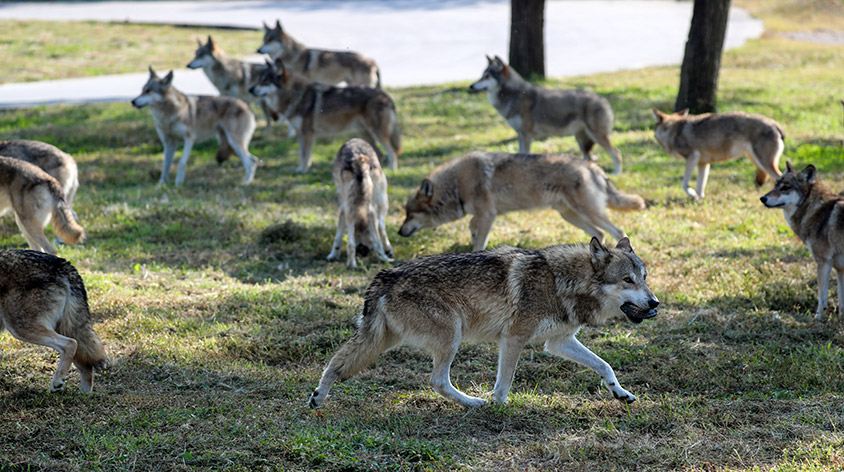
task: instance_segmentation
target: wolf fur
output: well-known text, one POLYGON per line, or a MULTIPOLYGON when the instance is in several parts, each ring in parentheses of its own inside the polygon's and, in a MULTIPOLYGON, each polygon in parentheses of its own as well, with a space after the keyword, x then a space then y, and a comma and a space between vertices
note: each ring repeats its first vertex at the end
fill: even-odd
POLYGON ((781 208, 788 224, 794 232, 808 248, 817 265, 818 302, 815 316, 817 320, 824 320, 828 305, 828 291, 831 269, 835 268, 837 274, 838 308, 839 317, 844 320, 844 196, 829 189, 819 181, 816 169, 813 165, 809 165, 800 172, 795 171, 788 161, 785 174, 778 178, 773 189, 759 199, 767 208, 781 208))
POLYGON ((14 214, 18 226, 32 250, 55 254, 55 250, 44 234, 44 227, 52 220, 54 230, 66 243, 77 244, 85 240, 85 231, 77 222, 70 206, 66 202, 63 190, 59 182, 37 166, 21 160, 0 156, 0 216, 11 210, 14 214))
MULTIPOLYGON (((219 92, 222 95, 238 98, 248 103, 256 103, 262 110, 266 120, 267 127, 271 126, 272 122, 278 120, 278 116, 273 114, 262 100, 249 93, 249 89, 266 66, 263 64, 251 63, 228 57, 209 34, 206 44, 197 39, 198 46, 193 59, 186 66, 191 69, 201 69, 219 92)), ((222 162, 230 156, 230 152, 226 154, 217 153, 218 162, 222 162)))
POLYGON ((478 251, 486 247, 490 230, 497 215, 513 211, 550 207, 558 211, 564 219, 598 239, 603 240, 603 229, 619 240, 625 236, 624 232, 611 223, 607 214, 607 207, 622 210, 640 210, 645 208, 645 201, 639 196, 620 192, 609 180, 604 172, 594 163, 563 155, 539 155, 474 152, 437 167, 422 183, 419 188, 407 201, 405 208, 406 217, 399 232, 400 236, 410 236, 421 228, 430 228, 459 219, 468 214, 473 215, 470 225, 473 250, 478 251))
POLYGON ((164 158, 159 185, 166 184, 178 140, 183 140, 183 152, 179 161, 175 184, 180 186, 185 180, 186 168, 193 145, 216 136, 221 146, 218 156, 232 151, 240 157, 244 170, 243 184, 248 185, 253 181, 258 159, 249 153, 248 147, 255 129, 255 119, 248 105, 239 99, 224 96, 186 95, 172 86, 173 70, 161 79, 150 66, 149 78, 140 95, 132 100, 132 105, 139 109, 150 105, 156 130, 164 148, 164 158))
POLYGON ((274 61, 280 59, 294 71, 309 81, 318 82, 329 85, 337 85, 343 82, 349 86, 358 86, 380 88, 381 82, 380 71, 375 61, 356 52, 348 51, 334 51, 309 48, 297 41, 285 31, 278 20, 273 27, 263 24, 264 33, 262 46, 256 51, 261 54, 268 54, 274 61))
POLYGON ((338 219, 336 233, 332 249, 326 260, 333 261, 339 258, 344 233, 347 234, 347 267, 356 268, 356 252, 359 245, 367 252, 371 249, 380 260, 386 262, 392 262, 393 252, 386 230, 385 219, 388 209, 387 181, 374 150, 366 141, 357 138, 347 141, 336 154, 332 173, 338 196, 338 219))
POLYGON ((784 148, 784 134, 779 124, 767 117, 739 112, 689 115, 687 110, 669 114, 654 108, 652 111, 656 119, 655 134, 657 140, 668 154, 677 156, 686 160, 686 167, 682 185, 686 194, 695 200, 703 198, 711 164, 747 155, 757 168, 755 181, 757 186, 762 186, 769 175, 775 179, 782 175, 777 165, 784 148), (692 189, 689 184, 694 167, 698 168, 697 189, 692 189))
POLYGON ((499 347, 498 368, 492 399, 496 403, 506 403, 520 353, 527 344, 544 343, 546 351, 590 368, 598 374, 615 398, 630 403, 637 398, 620 385, 611 366, 580 343, 575 337, 583 325, 600 325, 609 319, 626 317, 636 323, 655 316, 659 302, 647 285, 645 264, 634 252, 627 238, 622 238, 614 249, 608 249, 594 237, 589 245, 564 245, 532 250, 504 247, 484 252, 438 255, 417 259, 379 273, 367 289, 357 331, 330 360, 317 387, 308 400, 310 407, 322 406, 334 381, 348 379, 371 364, 382 352, 400 345, 416 346, 430 353, 433 359, 432 386, 438 393, 467 407, 482 406, 486 400, 464 394, 450 382, 450 367, 462 341, 497 342, 499 347))
POLYGON ((622 154, 609 142, 614 120, 612 108, 607 100, 590 91, 578 90, 550 90, 535 86, 526 81, 499 57, 491 58, 487 56, 488 64, 481 78, 470 86, 470 92, 487 91, 489 101, 518 135, 520 153, 530 153, 531 141, 548 137, 574 135, 585 159, 592 160, 591 150, 596 143, 607 151, 613 159, 615 175, 622 172, 622 154))
POLYGON ((82 279, 74 267, 66 260, 39 252, 26 250, 2 250, 0 254, 0 332, 5 327, 13 337, 21 341, 45 346, 55 349, 60 355, 59 364, 50 384, 50 391, 62 391, 72 362, 80 373, 80 389, 84 392, 92 392, 95 371, 106 368, 109 362, 100 339, 93 330, 86 291, 82 279))
POLYGON ((266 98, 271 110, 287 119, 299 138, 300 152, 300 161, 297 172, 307 172, 311 165, 311 150, 317 136, 332 136, 351 131, 362 132, 385 148, 390 167, 396 170, 398 155, 401 149, 401 136, 395 104, 388 94, 380 89, 365 87, 335 87, 311 82, 285 68, 284 62, 268 63, 257 84, 249 90, 255 95, 266 98))
POLYGON ((79 185, 77 164, 71 156, 54 146, 40 141, 22 140, 0 141, 0 156, 4 156, 22 160, 35 165, 57 180, 62 188, 67 205, 72 207, 79 185))

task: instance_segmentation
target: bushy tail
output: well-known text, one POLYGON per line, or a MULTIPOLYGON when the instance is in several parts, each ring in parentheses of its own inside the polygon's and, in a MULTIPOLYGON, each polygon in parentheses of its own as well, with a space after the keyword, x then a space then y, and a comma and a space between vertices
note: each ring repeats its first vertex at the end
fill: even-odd
POLYGON ((394 150, 397 155, 401 154, 401 131, 395 111, 393 113, 393 124, 390 136, 390 143, 394 150))
POLYGON ((102 370, 108 368, 110 363, 107 355, 99 337, 93 330, 89 324, 83 328, 76 331, 72 336, 76 340, 78 345, 74 360, 79 363, 93 368, 97 370, 102 370))
POLYGON ((65 311, 58 324, 56 331, 60 334, 75 339, 77 343, 77 349, 73 360, 80 364, 97 369, 106 369, 109 365, 109 360, 101 341, 97 334, 93 331, 86 292, 83 281, 74 268, 67 263, 70 267, 69 276, 70 292, 68 301, 65 306, 65 311))
POLYGON ((353 210, 355 214, 355 220, 359 222, 364 222, 368 221, 369 204, 372 200, 373 186, 370 164, 367 160, 358 160, 353 167, 354 178, 354 182, 350 190, 351 192, 353 210))
POLYGON ((51 193, 56 203, 53 210, 52 221, 54 231, 61 237, 63 241, 69 244, 76 244, 84 241, 86 236, 84 228, 77 222, 70 207, 66 201, 62 190, 57 180, 51 178, 48 184, 50 193, 51 193))
POLYGON ((608 205, 612 209, 628 211, 640 210, 644 210, 646 206, 644 199, 639 195, 623 193, 616 188, 608 178, 606 181, 607 185, 608 205))

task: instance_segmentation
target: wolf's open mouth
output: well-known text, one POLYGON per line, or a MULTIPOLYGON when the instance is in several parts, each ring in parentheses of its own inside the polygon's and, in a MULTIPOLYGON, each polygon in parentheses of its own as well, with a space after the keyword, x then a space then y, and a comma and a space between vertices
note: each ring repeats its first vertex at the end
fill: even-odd
POLYGON ((636 305, 631 302, 625 302, 620 308, 621 310, 632 322, 637 324, 642 322, 643 320, 655 317, 658 313, 656 308, 643 308, 636 305))

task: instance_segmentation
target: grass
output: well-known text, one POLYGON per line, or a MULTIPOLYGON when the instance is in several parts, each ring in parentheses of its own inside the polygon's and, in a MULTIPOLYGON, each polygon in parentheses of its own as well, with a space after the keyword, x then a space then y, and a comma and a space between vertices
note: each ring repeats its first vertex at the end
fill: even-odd
MULTIPOLYGON (((582 332, 581 340, 614 366, 623 385, 640 397, 630 408, 610 399, 593 373, 532 348, 523 354, 510 403, 467 412, 433 393, 426 383, 431 361, 422 353, 403 348, 383 356, 371 370, 336 387, 323 410, 311 411, 303 405, 330 354, 353 333, 352 320, 369 279, 386 265, 368 263, 358 272, 324 262, 334 233, 334 195, 329 162, 342 140, 323 141, 315 148, 315 168, 306 176, 292 175, 298 148, 278 130, 257 132, 252 151, 265 160, 254 185, 243 189, 235 162, 217 168, 212 144, 197 148, 183 189, 154 187, 161 152, 149 115, 122 104, 40 108, 0 112, 0 137, 48 140, 75 155, 80 165, 82 186, 75 206, 91 237, 84 246, 60 248, 85 277, 98 330, 117 364, 99 377, 92 397, 75 392, 78 377, 72 376, 66 394, 46 392, 56 355, 0 334, 0 469, 101 470, 191 469, 576 470, 682 469, 687 470, 828 470, 844 468, 844 334, 839 324, 813 324, 815 265, 778 212, 760 206, 751 163, 741 160, 714 166, 705 202, 693 203, 679 189, 683 164, 665 155, 653 142, 650 106, 669 108, 677 88, 677 66, 548 81, 550 86, 589 87, 608 97, 616 112, 615 144, 625 153, 625 174, 613 179, 620 188, 643 195, 651 205, 645 212, 612 215, 649 266, 652 287, 666 307, 655 321, 634 327, 624 323, 582 332)), ((822 179, 839 188, 844 186, 841 107, 844 48, 792 41, 769 34, 725 55, 720 86, 720 109, 760 112, 778 119, 787 134, 786 155, 798 165, 817 164, 822 179)), ((399 260, 470 247, 466 220, 403 239, 394 234, 402 219, 402 202, 434 165, 473 149, 516 150, 513 134, 482 97, 444 91, 448 86, 392 90, 403 122, 405 151, 398 172, 389 172, 391 207, 388 225, 399 260)), ((585 240, 585 236, 550 211, 512 213, 496 220, 490 243, 533 247, 585 240)), ((489 344, 463 347, 454 365, 454 382, 472 395, 486 395, 494 383, 495 348, 489 344)), ((25 246, 10 218, 0 219, 0 248, 25 246)), ((100 24, 66 24, 68 40, 94 37, 100 24)), ((576 151, 570 136, 537 143, 536 151, 576 151)), ((143 49, 146 28, 109 25, 143 49)), ((152 29, 189 41, 193 31, 165 27, 152 29)))

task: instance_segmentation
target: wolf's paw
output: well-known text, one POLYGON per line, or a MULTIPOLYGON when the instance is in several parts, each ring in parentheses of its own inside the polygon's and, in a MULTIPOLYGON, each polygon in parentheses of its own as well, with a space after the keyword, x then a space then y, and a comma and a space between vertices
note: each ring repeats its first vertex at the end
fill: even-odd
POLYGON ((614 398, 625 403, 630 404, 636 401, 636 396, 621 387, 617 384, 607 385, 614 398))
POLYGON ((690 188, 685 188, 685 193, 691 198, 696 201, 700 200, 702 197, 694 189, 690 188))
POLYGON ((478 408, 483 406, 487 403, 484 399, 476 397, 467 396, 467 397, 463 399, 460 403, 464 406, 468 408, 478 408))
POLYGON ((332 251, 326 258, 326 261, 332 262, 338 260, 340 255, 332 251))
POLYGON ((307 167, 297 166, 294 173, 303 174, 307 173, 309 169, 307 167))
POLYGON ((324 397, 321 397, 319 390, 315 389, 313 393, 310 396, 307 402, 308 407, 313 409, 320 407, 324 400, 324 397))

